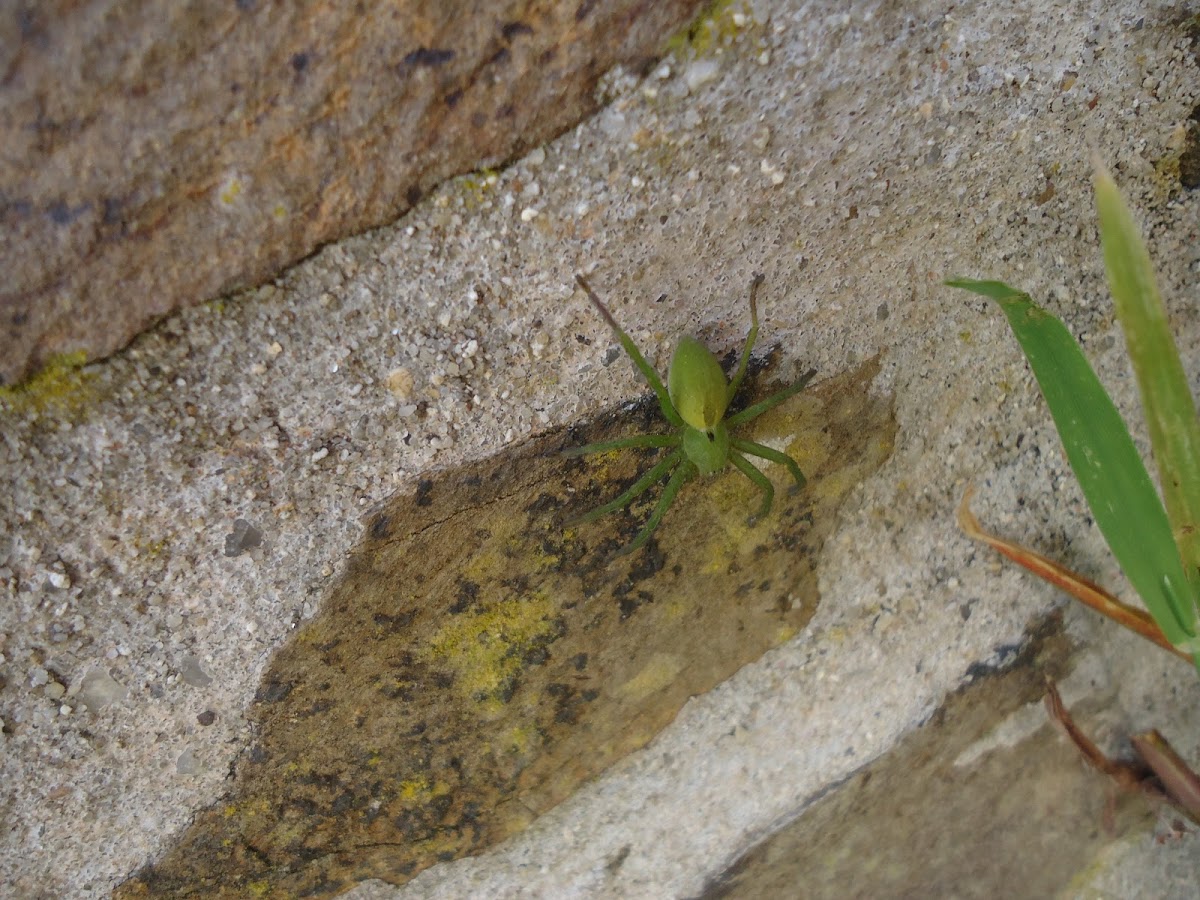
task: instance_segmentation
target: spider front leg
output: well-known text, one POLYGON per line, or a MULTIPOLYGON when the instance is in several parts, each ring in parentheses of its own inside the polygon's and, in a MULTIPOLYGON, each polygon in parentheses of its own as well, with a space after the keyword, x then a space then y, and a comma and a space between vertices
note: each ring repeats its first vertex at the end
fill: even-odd
POLYGON ((734 378, 730 383, 727 393, 727 403, 732 401, 746 374, 750 355, 758 333, 759 327, 756 301, 758 290, 764 280, 764 276, 760 273, 755 275, 751 284, 749 302, 751 313, 751 327, 748 333, 734 378))
POLYGON ((683 422, 672 402, 666 387, 657 372, 648 363, 636 345, 619 326, 608 309, 598 297, 582 275, 576 274, 576 281, 584 290, 593 304, 616 335, 622 347, 646 380, 656 395, 663 415, 674 426, 681 426, 683 422))
MULTIPOLYGON (((733 450, 739 451, 743 454, 757 456, 785 466, 796 482, 793 492, 800 490, 805 486, 807 479, 796 462, 788 455, 761 444, 743 439, 734 439, 730 442, 733 450)), ((731 451, 731 457, 735 455, 731 451)))
POLYGON ((752 419, 768 411, 803 390, 815 375, 817 370, 811 369, 801 375, 796 382, 759 402, 748 407, 725 419, 726 426, 730 428, 752 419))
MULTIPOLYGON (((653 513, 633 542, 619 552, 623 555, 634 552, 642 547, 648 540, 671 505, 682 486, 697 474, 696 466, 687 460, 683 460, 671 477, 653 513)), ((671 456, 681 456, 683 451, 677 451, 671 456)))
POLYGON ((682 457, 682 451, 677 449, 665 457, 643 475, 627 490, 609 502, 583 515, 567 521, 566 525, 585 524, 626 506, 647 490, 666 473, 678 465, 682 457))
POLYGON ((630 448, 663 448, 679 446, 679 435, 637 435, 608 441, 597 442, 578 447, 562 450, 561 455, 568 457, 573 457, 630 448))

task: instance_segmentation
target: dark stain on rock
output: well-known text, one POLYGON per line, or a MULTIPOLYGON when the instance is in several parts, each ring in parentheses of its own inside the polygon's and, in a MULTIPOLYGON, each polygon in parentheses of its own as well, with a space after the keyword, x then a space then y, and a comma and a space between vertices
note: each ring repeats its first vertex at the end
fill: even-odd
POLYGON ((370 528, 370 535, 373 540, 383 540, 390 536, 390 520, 387 515, 381 514, 375 517, 372 522, 370 528))
POLYGON ((454 603, 449 608, 450 614, 458 614, 464 612, 476 603, 479 593, 479 585, 474 582, 463 579, 459 582, 454 603))
POLYGON ((511 42, 517 37, 523 35, 533 35, 533 28, 525 22, 515 21, 506 23, 502 27, 501 32, 505 40, 511 42))
POLYGON ((389 615, 381 612, 374 615, 373 620, 378 627, 384 632, 391 633, 397 632, 403 630, 412 620, 416 616, 413 612, 407 611, 398 615, 389 615))
POLYGON ((417 486, 416 491, 413 497, 414 504, 418 507, 425 507, 431 505, 430 494, 434 485, 432 480, 426 479, 419 479, 417 486))
POLYGON ((271 704, 280 702, 290 694, 293 686, 291 684, 268 680, 263 685, 256 694, 255 698, 256 702, 260 703, 271 704))
POLYGON ((634 537, 654 499, 582 527, 563 528, 562 519, 587 509, 582 498, 611 493, 647 465, 641 454, 604 454, 579 464, 558 453, 576 442, 611 438, 637 429, 638 411, 611 412, 590 428, 556 431, 499 456, 420 482, 414 494, 398 497, 371 521, 391 523, 382 535, 372 524, 316 618, 303 625, 273 659, 249 718, 257 725, 256 749, 239 760, 229 795, 199 815, 168 854, 117 889, 117 897, 329 897, 368 877, 400 884, 437 862, 481 852, 517 832, 668 725, 689 697, 707 691, 804 628, 819 602, 814 567, 848 492, 877 469, 891 452, 895 429, 890 400, 868 393, 880 365, 873 359, 856 370, 828 380, 755 420, 747 435, 792 453, 810 477, 808 488, 793 495, 782 489, 788 473, 776 465, 763 468, 778 487, 773 513, 752 527, 747 520, 759 503, 755 486, 736 471, 685 486, 647 549, 631 555, 613 555, 634 537), (738 587, 766 583, 767 593, 738 587))
POLYGON ((403 61, 405 67, 438 67, 454 59, 455 51, 450 49, 421 47, 406 55, 403 61))
POLYGON ((91 203, 83 203, 73 207, 64 202, 57 202, 50 205, 47 211, 50 218, 57 225, 69 225, 91 211, 91 203))
MULTIPOLYGON (((1181 153, 1179 163, 1181 185, 1190 190, 1200 187, 1200 105, 1193 108, 1186 125, 1184 146, 1181 153)), ((1195 40, 1200 45, 1200 35, 1195 40)))

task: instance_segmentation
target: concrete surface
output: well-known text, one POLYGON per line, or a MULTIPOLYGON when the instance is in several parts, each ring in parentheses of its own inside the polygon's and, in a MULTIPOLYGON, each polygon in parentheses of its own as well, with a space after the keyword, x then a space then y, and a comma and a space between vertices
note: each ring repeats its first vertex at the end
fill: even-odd
MULTIPOLYGON (((964 539, 952 514, 967 481, 977 484, 979 518, 1119 590, 1122 580, 1086 513, 1036 389, 1001 317, 981 301, 939 286, 947 275, 995 276, 1024 287, 1068 321, 1126 414, 1136 414, 1136 398, 1103 282, 1090 197, 1087 149, 1098 149, 1144 222, 1189 373, 1200 372, 1198 195, 1181 190, 1172 173, 1200 87, 1181 5, 1044 2, 996 5, 763 3, 722 16, 712 44, 668 62, 643 84, 612 78, 610 107, 506 172, 449 183, 394 226, 330 247, 266 288, 173 317, 120 356, 4 411, 3 575, 8 595, 0 612, 5 823, 0 878, 19 897, 99 896, 168 846, 197 810, 215 801, 249 735, 241 716, 271 653, 312 613, 362 530, 363 513, 426 473, 474 459, 642 392, 629 365, 605 365, 613 343, 570 280, 581 268, 647 354, 664 362, 673 336, 698 329, 717 347, 738 343, 750 274, 763 271, 764 342, 779 341, 785 360, 833 374, 883 350, 877 392, 895 392, 899 434, 894 457, 850 499, 819 563, 821 604, 805 632, 689 704, 661 735, 493 852, 431 869, 401 889, 366 882, 352 897, 685 896, 697 894, 749 846, 896 742, 933 711, 976 663, 995 662, 1058 597, 964 539), (234 536, 238 518, 262 532, 259 544, 234 536)), ((1132 642, 1111 671, 1131 678, 1113 728, 1160 726, 1187 758, 1200 758, 1195 674, 1132 642)), ((1169 854, 1148 833, 1096 863, 1084 895, 1133 896, 1169 854)), ((1086 637, 1094 625, 1071 611, 1067 620, 1086 637)))

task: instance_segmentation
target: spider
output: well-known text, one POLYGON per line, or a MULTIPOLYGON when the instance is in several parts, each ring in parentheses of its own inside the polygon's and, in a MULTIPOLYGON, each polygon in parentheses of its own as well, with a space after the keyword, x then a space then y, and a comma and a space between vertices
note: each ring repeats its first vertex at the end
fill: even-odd
POLYGON ((758 330, 756 295, 765 277, 757 273, 751 283, 749 301, 752 322, 733 380, 729 383, 716 356, 698 340, 687 335, 681 338, 671 358, 666 386, 581 275, 575 278, 618 338, 620 344, 656 394, 663 416, 675 429, 674 433, 637 435, 568 449, 563 454, 571 457, 629 448, 663 448, 671 451, 616 498, 567 524, 584 524, 623 508, 670 472, 669 480, 651 515, 633 542, 621 552, 631 553, 645 545, 685 483, 698 475, 712 475, 723 471, 729 462, 759 487, 763 495, 761 506, 750 519, 751 524, 768 515, 775 491, 768 478, 745 458, 749 454, 786 466, 800 490, 807 480, 792 457, 761 444, 731 436, 730 431, 776 406, 802 390, 816 373, 815 369, 807 371, 794 384, 726 418, 725 413, 744 378, 758 330))

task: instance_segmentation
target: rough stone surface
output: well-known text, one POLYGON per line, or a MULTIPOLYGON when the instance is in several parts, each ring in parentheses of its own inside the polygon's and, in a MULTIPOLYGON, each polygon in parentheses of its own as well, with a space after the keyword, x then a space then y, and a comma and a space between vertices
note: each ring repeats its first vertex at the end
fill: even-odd
POLYGON ((886 461, 894 436, 888 401, 866 392, 880 365, 872 360, 745 425, 742 436, 780 446, 801 462, 811 478, 806 490, 788 493, 783 466, 767 468, 779 491, 771 513, 753 526, 746 521, 758 502, 756 486, 733 469, 679 498, 668 514, 684 526, 656 535, 643 553, 616 555, 636 534, 645 515, 611 515, 593 525, 564 528, 562 519, 619 493, 650 463, 633 451, 587 464, 559 456, 559 449, 630 432, 665 429, 656 402, 643 402, 636 416, 618 415, 587 435, 557 430, 503 454, 429 478, 370 517, 366 538, 323 610, 274 658, 250 712, 260 735, 240 761, 232 793, 204 812, 165 858, 122 886, 117 897, 333 895, 370 876, 398 884, 442 860, 481 852, 509 837, 660 732, 691 696, 707 692, 753 660, 799 633, 815 613, 818 594, 812 567, 848 493, 886 461))
POLYGON ((19 379, 51 355, 85 350, 89 358, 106 355, 169 312, 266 279, 326 242, 393 220, 446 176, 503 162, 568 128, 598 103, 597 80, 615 64, 639 68, 659 53, 665 36, 693 15, 699 0, 582 0, 578 3, 530 0, 333 4, 226 3, 222 4, 43 3, 0 12, 0 228, 6 236, 0 254, 7 281, 0 289, 0 384, 19 379))
MULTIPOLYGON (((941 286, 946 276, 1000 277, 1027 290, 1067 321, 1145 447, 1134 387, 1101 272, 1087 150, 1104 157, 1145 229, 1189 377, 1200 378, 1200 196, 1177 176, 1200 79, 1179 7, 1118 0, 965 4, 784 1, 726 10, 706 40, 669 58, 644 80, 613 79, 613 101, 589 121, 492 176, 458 179, 433 191, 395 225, 333 244, 250 295, 179 311, 107 361, 38 381, 37 390, 0 396, 0 587, 0 808, 0 883, 22 898, 99 897, 169 851, 197 815, 231 790, 230 769, 257 735, 245 717, 274 653, 320 609, 379 505, 451 470, 643 394, 645 388, 572 280, 582 270, 650 360, 663 367, 676 335, 692 332, 723 353, 745 335, 745 289, 755 271, 766 274, 758 309, 782 371, 846 372, 880 352, 881 370, 867 393, 895 397, 896 449, 879 472, 852 489, 815 565, 821 602, 804 631, 683 706, 669 727, 511 838, 483 853, 430 867, 403 887, 364 881, 349 897, 694 897, 748 848, 896 745, 982 665, 1002 659, 1059 597, 963 537, 953 515, 968 480, 977 486, 974 510, 985 525, 1060 559, 1124 596, 1129 591, 1084 508, 1043 403, 1003 319, 987 302, 941 286), (225 556, 238 518, 260 531, 259 545, 225 556), (92 684, 107 686, 97 710, 77 699, 92 684)), ((1133 637, 1101 658, 1067 703, 1103 714, 1086 725, 1106 749, 1130 730, 1159 727, 1187 759, 1200 759, 1200 692, 1194 672, 1133 637)), ((1103 850, 1079 878, 1115 896, 1133 896, 1165 870, 1200 869, 1195 834, 1164 842, 1141 832, 1103 850)), ((1103 627, 1067 610, 1068 632, 1091 642, 1103 627)), ((1141 896, 1182 897, 1176 881, 1141 896)))
MULTIPOLYGON (((847 897, 954 897, 983 899, 1014 895, 1033 897, 1070 897, 1082 871, 1117 840, 1145 840, 1153 831, 1159 810, 1145 795, 1116 791, 1109 778, 1082 764, 1078 749, 1063 737, 1047 716, 1043 703, 1048 676, 1072 694, 1091 694, 1114 668, 1112 654, 1120 642, 1108 642, 1103 649, 1110 655, 1073 653, 1057 615, 1039 624, 1030 640, 1013 652, 1001 674, 978 669, 974 678, 889 753, 870 764, 741 859, 702 893, 703 900, 752 900, 799 895, 819 900, 847 897)), ((1142 885, 1141 895, 1174 896, 1195 883, 1175 876, 1142 885)), ((1096 725, 1095 712, 1114 708, 1116 697, 1104 690, 1074 711, 1096 725)))

